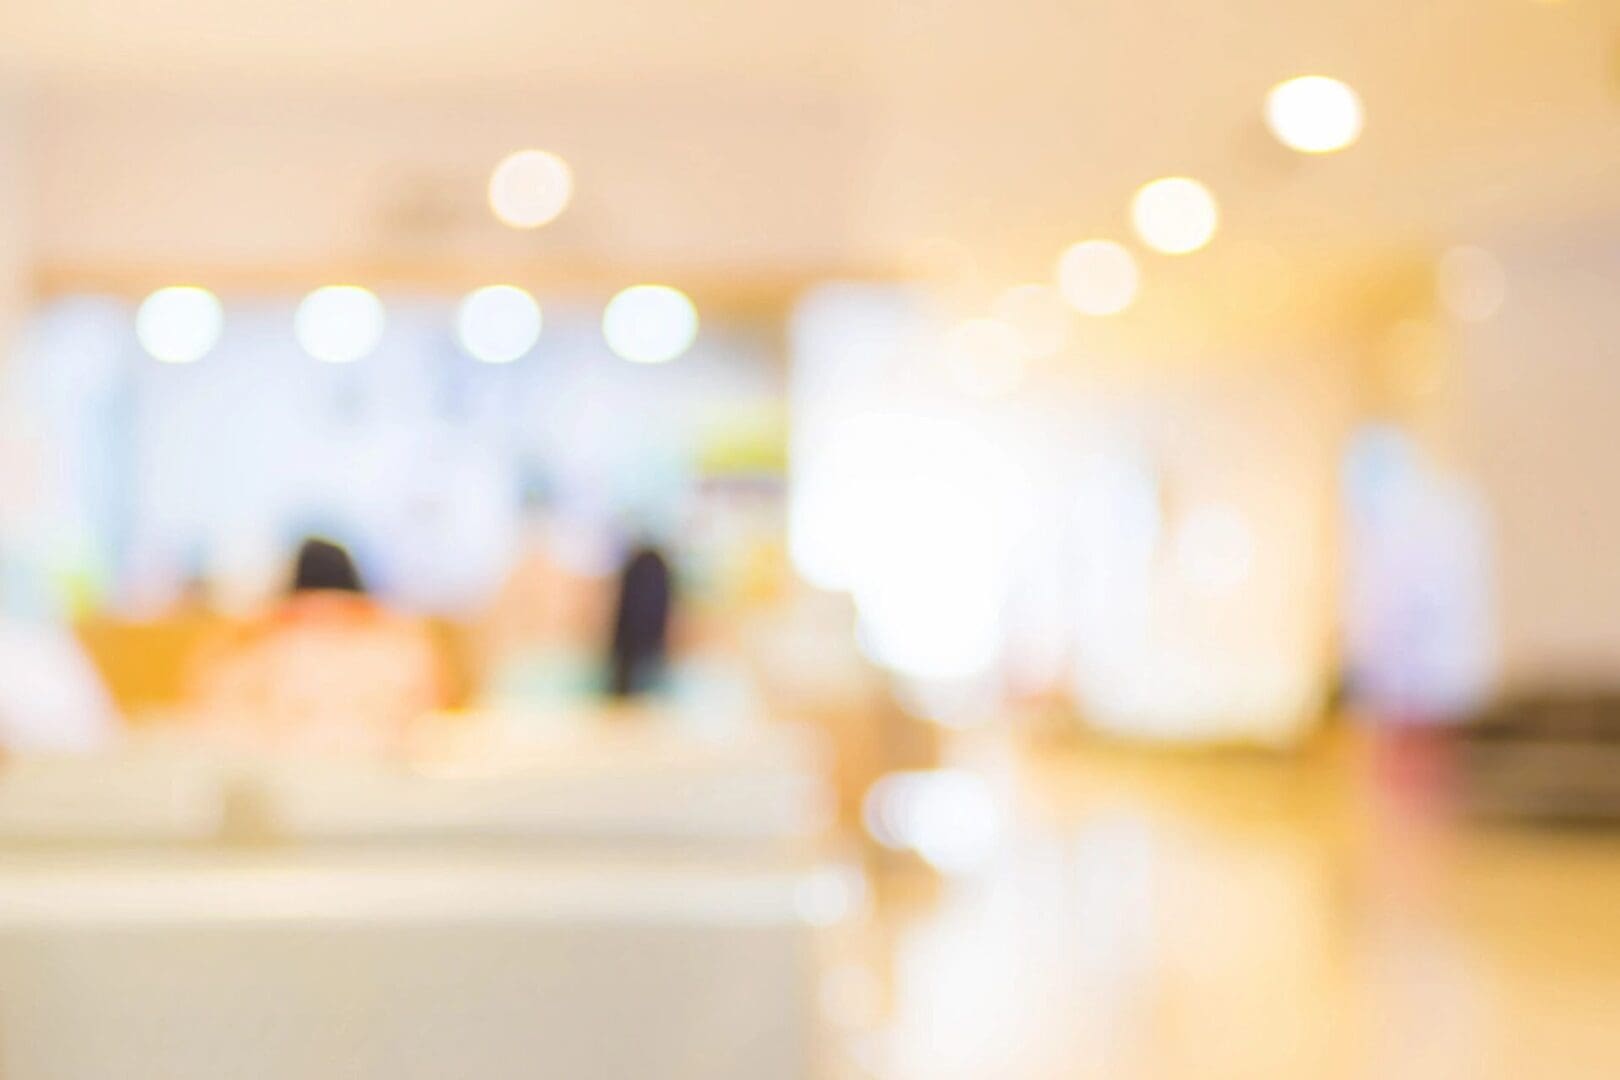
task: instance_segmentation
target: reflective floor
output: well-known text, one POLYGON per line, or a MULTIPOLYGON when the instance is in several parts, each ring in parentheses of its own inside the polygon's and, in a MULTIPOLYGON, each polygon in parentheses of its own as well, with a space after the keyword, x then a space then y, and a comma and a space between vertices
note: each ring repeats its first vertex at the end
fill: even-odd
POLYGON ((831 971, 828 1006, 861 1020, 853 1045, 866 1075, 882 1077, 1431 1077, 1620 1076, 1620 832, 1467 825, 1448 822, 1432 762, 1422 750, 1390 752, 1344 737, 1295 758, 1240 754, 1167 755, 1104 747, 979 755, 1006 807, 1000 842, 977 869, 926 888, 910 873, 890 874, 880 886, 876 937, 864 970, 831 971))

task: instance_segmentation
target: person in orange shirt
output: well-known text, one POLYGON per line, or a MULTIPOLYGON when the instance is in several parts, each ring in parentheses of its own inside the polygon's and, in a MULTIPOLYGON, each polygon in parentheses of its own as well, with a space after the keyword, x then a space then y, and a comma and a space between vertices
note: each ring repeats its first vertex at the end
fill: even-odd
POLYGON ((193 678, 195 704, 202 710, 205 724, 226 739, 258 748, 299 752, 355 754, 385 753, 402 746, 412 722, 446 703, 447 683, 442 659, 426 626, 419 620, 392 613, 369 596, 347 550, 324 540, 308 539, 299 550, 289 594, 268 613, 203 650, 197 658, 193 678))

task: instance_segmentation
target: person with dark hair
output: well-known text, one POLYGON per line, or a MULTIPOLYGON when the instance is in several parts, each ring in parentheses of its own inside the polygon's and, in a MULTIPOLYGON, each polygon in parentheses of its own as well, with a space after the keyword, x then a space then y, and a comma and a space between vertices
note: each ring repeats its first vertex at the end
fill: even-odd
POLYGON ((348 551, 340 545, 318 538, 309 538, 302 543, 298 552, 290 592, 294 593, 318 591, 345 592, 363 594, 367 591, 362 583, 359 573, 348 551))
POLYGON ((427 627, 418 620, 393 613, 367 595, 363 580, 346 548, 329 541, 311 538, 300 544, 287 594, 275 607, 196 658, 193 696, 208 725, 236 740, 263 747, 346 752, 378 752, 400 744, 411 721, 445 704, 444 666, 427 627))
POLYGON ((623 698, 641 694, 655 688, 663 676, 667 658, 668 629, 672 604, 672 579, 667 559, 654 547, 645 544, 633 552, 621 571, 617 607, 611 639, 609 692, 613 697, 623 698))

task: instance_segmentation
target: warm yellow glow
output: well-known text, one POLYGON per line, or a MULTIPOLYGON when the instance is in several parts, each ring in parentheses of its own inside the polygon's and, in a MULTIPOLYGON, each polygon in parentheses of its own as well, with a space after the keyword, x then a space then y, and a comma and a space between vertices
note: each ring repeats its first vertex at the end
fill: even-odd
POLYGON ((1341 150, 1355 142, 1363 128, 1363 112, 1359 98, 1353 89, 1341 81, 1323 76, 1303 76, 1280 83, 1269 91, 1265 104, 1265 116, 1268 127, 1281 142, 1293 149, 1307 153, 1327 153, 1341 150))
POLYGON ((1016 330, 999 319, 979 318, 965 321, 950 331, 945 338, 945 355, 952 379, 959 388, 974 397, 993 398, 1009 396, 1022 384, 1025 370, 1026 356, 1016 330))
POLYGON ((573 192, 572 170, 563 159, 547 151, 530 149, 517 152, 500 161, 491 176, 488 192, 490 206, 496 217, 504 223, 515 228, 536 228, 554 220, 567 207, 573 192))
POLYGON ((622 291, 609 302, 603 315, 603 332, 610 349, 621 358, 638 363, 662 363, 679 357, 691 346, 697 335, 699 324, 698 314, 691 300, 682 292, 669 286, 645 284, 633 286, 622 291))
POLYGON ((1024 284, 1008 288, 997 299, 993 308, 993 315, 1016 331, 1022 351, 1031 358, 1045 358, 1060 352, 1066 343, 1070 329, 1070 314, 1057 291, 1049 286, 1038 284, 1024 284))
POLYGON ((355 361, 369 354, 380 342, 385 320, 383 305, 374 293, 360 286, 336 285, 321 288, 309 293, 300 304, 295 315, 295 334, 301 347, 313 358, 330 363, 345 363, 355 361))
POLYGON ((512 285, 493 285, 476 290, 465 297, 458 308, 456 323, 457 340, 463 351, 472 358, 489 363, 505 363, 517 360, 529 352, 538 340, 542 327, 542 312, 530 293, 512 285))
POLYGON ((1210 242, 1218 226, 1219 215, 1215 198, 1204 185, 1188 177, 1165 177, 1146 184, 1135 195, 1131 208, 1133 224, 1138 235, 1148 247, 1165 254, 1184 254, 1198 250, 1210 242))
POLYGON ((1478 247, 1462 245, 1448 249, 1442 256, 1437 266, 1437 289, 1442 306, 1456 319, 1466 322, 1480 322, 1491 318, 1503 303, 1506 293, 1506 274, 1499 260, 1490 252, 1478 247))
POLYGON ((1107 240, 1087 240, 1071 246, 1060 258, 1057 273, 1058 288, 1064 300, 1074 309, 1084 314, 1096 316, 1115 314, 1127 308, 1135 298, 1139 284, 1139 273, 1134 258, 1121 244, 1107 240))
POLYGON ((223 310, 219 301, 209 290, 192 286, 172 286, 156 290, 141 303, 136 316, 136 335, 144 350, 156 359, 168 363, 190 363, 207 354, 218 343, 223 327, 223 310))
POLYGON ((1379 373, 1382 384, 1402 400, 1418 401, 1431 397, 1442 388, 1446 374, 1446 337, 1441 327, 1427 320, 1407 319, 1395 324, 1384 337, 1379 356, 1379 373))

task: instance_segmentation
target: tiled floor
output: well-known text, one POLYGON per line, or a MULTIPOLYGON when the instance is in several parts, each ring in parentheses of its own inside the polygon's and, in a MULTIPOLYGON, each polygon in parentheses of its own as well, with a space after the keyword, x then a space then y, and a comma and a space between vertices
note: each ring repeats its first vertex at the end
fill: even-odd
MULTIPOLYGON (((1382 758, 1348 738, 1296 757, 1158 754, 1113 748, 967 755, 991 777, 1004 809, 1000 842, 978 868, 925 890, 890 881, 879 890, 877 947, 870 950, 867 1031, 855 1043, 870 1075, 898 1079, 1080 1077, 1620 1077, 1620 833, 1449 825, 1430 798, 1425 758, 1382 758)), ((834 985, 862 985, 843 971, 834 985)))

